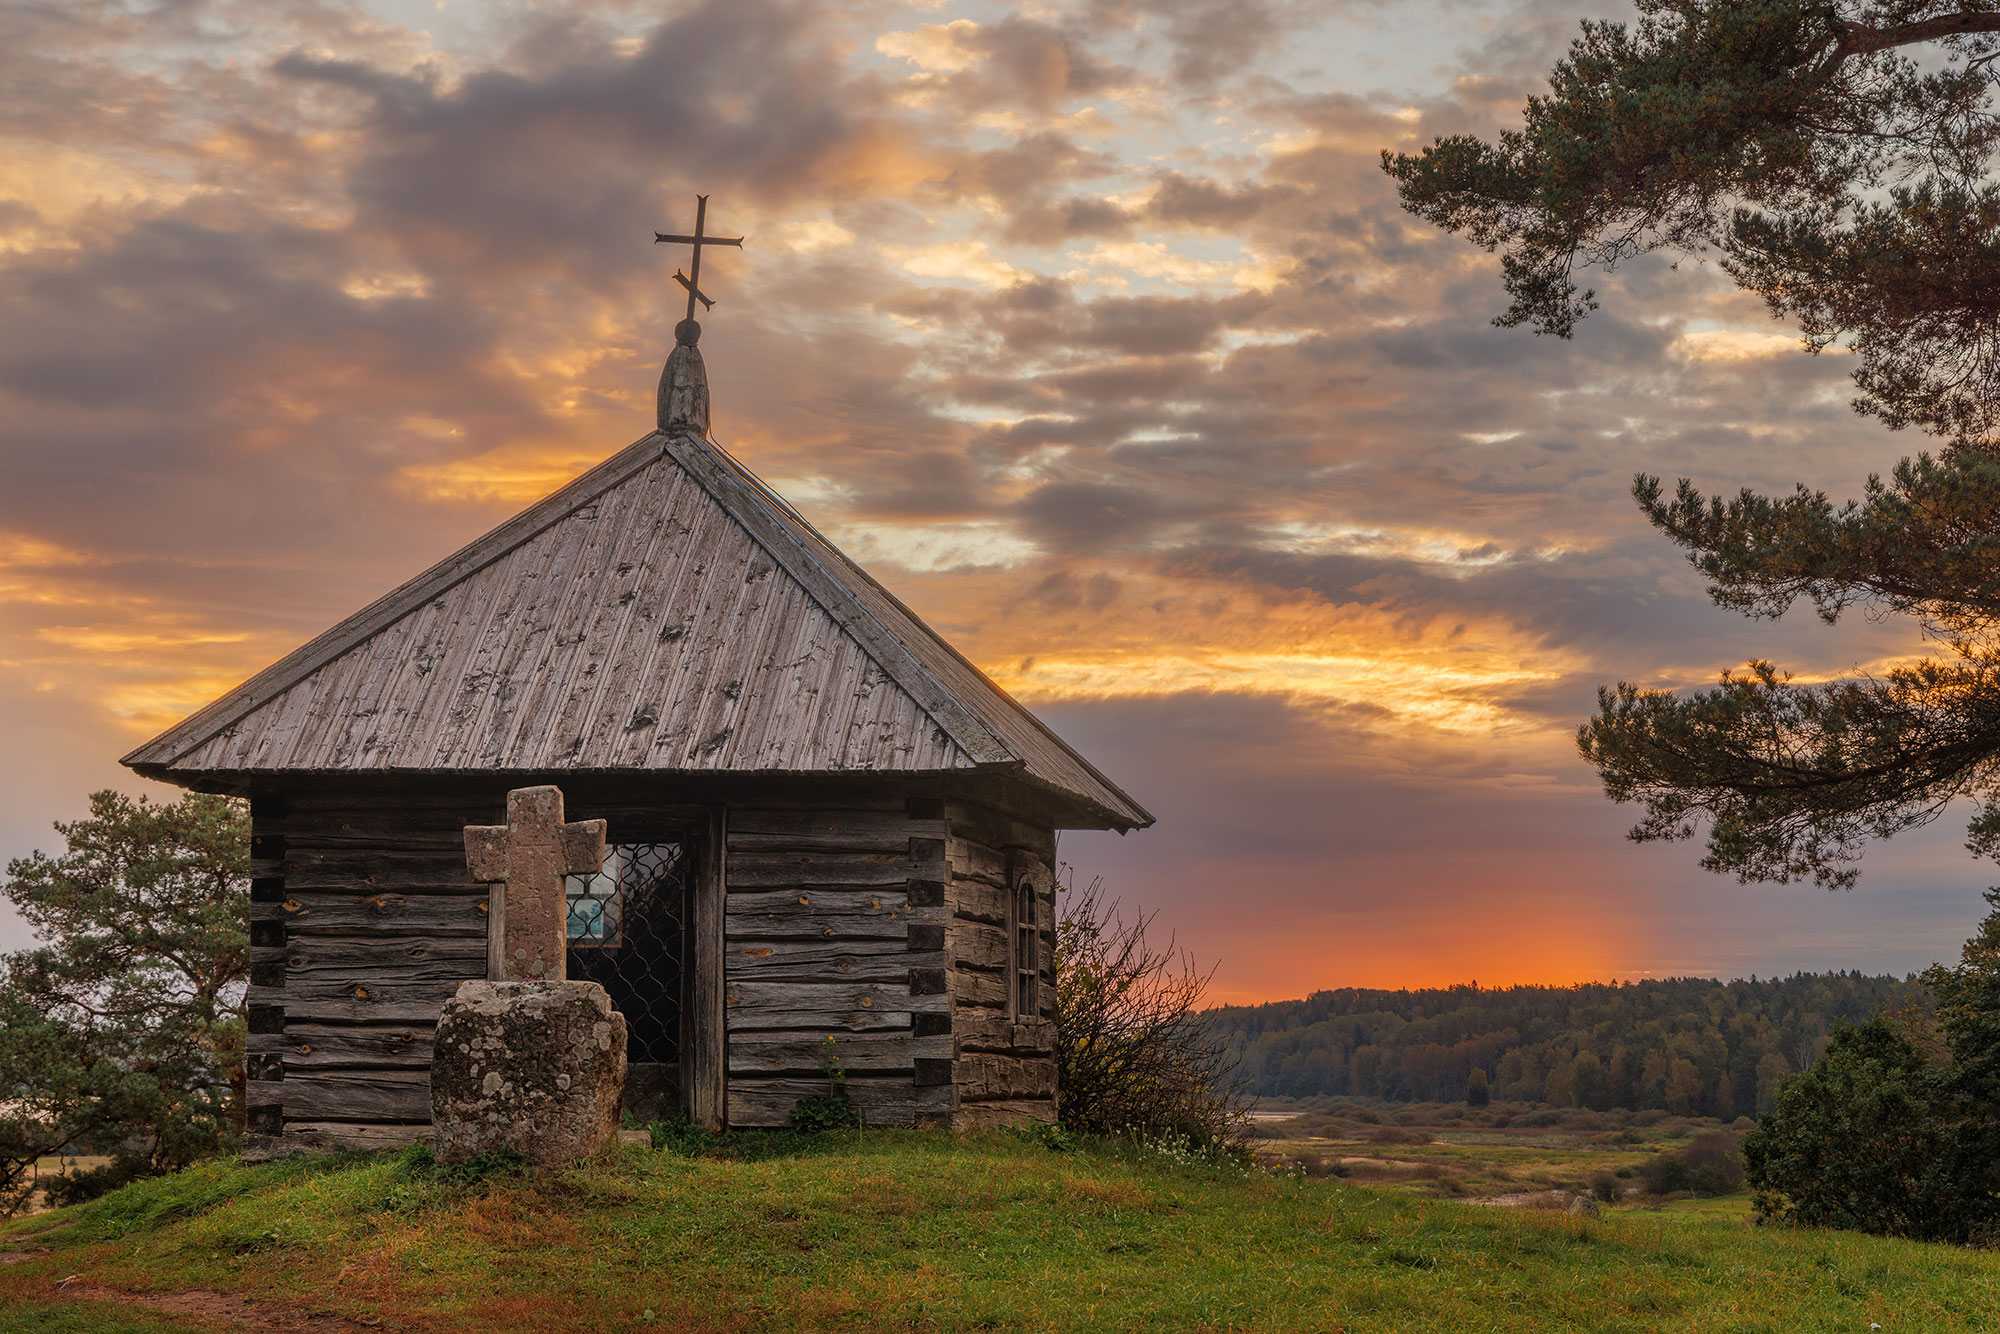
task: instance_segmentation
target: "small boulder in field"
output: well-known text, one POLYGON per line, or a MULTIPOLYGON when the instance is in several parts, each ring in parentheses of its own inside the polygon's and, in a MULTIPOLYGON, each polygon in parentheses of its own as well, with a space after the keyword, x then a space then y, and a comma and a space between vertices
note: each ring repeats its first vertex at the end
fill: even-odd
POLYGON ((440 1162, 456 1162, 487 1152, 515 1151, 533 1166, 555 1166, 592 1154, 616 1137, 626 1065, 626 1023, 600 985, 588 982, 506 982, 466 981, 443 1009, 436 1033, 431 1084, 436 1156, 440 1162))
POLYGON ((1568 1205, 1568 1213, 1574 1216, 1598 1218, 1602 1211, 1601 1203, 1591 1194, 1577 1194, 1568 1205))

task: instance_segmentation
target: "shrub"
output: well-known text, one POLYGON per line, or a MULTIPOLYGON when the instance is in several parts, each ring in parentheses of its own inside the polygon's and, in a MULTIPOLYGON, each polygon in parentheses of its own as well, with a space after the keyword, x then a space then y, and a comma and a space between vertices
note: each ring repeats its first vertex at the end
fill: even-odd
POLYGON ((1202 1151, 1241 1152, 1247 1120, 1228 1056, 1227 1039, 1198 1009, 1210 979, 1170 937, 1163 947, 1148 941, 1153 914, 1121 915, 1118 902, 1102 897, 1102 882, 1094 880, 1073 898, 1056 932, 1056 1006, 1059 1118, 1064 1128, 1076 1132, 1184 1140, 1202 1151))
POLYGON ((1991 1231, 1997 1222, 1990 1164, 1965 1126, 1966 1116, 1950 1095, 1948 1070, 1930 1060, 1905 1032, 1880 1019, 1838 1030, 1821 1060, 1782 1087, 1775 1105, 1745 1140, 1744 1155, 1760 1218, 1802 1225, 1850 1229, 1929 1240, 1962 1242, 1991 1231))
POLYGON ((1696 1137, 1685 1149, 1660 1153, 1639 1168, 1639 1175, 1648 1193, 1664 1196, 1685 1192, 1703 1196, 1727 1195, 1742 1188, 1744 1177, 1744 1167, 1734 1137, 1724 1132, 1712 1132, 1696 1137))
POLYGON ((1599 1201, 1606 1203, 1614 1203, 1621 1192, 1619 1177, 1610 1171, 1600 1169, 1590 1174, 1587 1182, 1590 1194, 1599 1201))

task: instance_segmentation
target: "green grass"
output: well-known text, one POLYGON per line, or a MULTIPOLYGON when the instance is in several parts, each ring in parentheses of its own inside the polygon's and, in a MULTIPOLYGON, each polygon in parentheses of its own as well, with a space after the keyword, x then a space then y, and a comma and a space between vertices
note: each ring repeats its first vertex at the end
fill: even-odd
POLYGON ((1597 1222, 1177 1161, 1126 1146, 1085 1145, 1061 1152, 1023 1136, 870 1132, 806 1142, 790 1136, 740 1136, 698 1157, 629 1147, 569 1173, 440 1180, 409 1154, 249 1166, 220 1162, 0 1228, 0 1251, 47 1247, 51 1253, 0 1267, 0 1332, 195 1329, 135 1308, 65 1302, 56 1282, 82 1272, 99 1287, 161 1293, 210 1288, 297 1310, 325 1310, 397 1330, 867 1330, 1738 1331, 1991 1329, 2000 1306, 2000 1259, 1986 1253, 1855 1236, 1748 1228, 1734 1218, 1613 1216, 1597 1222))

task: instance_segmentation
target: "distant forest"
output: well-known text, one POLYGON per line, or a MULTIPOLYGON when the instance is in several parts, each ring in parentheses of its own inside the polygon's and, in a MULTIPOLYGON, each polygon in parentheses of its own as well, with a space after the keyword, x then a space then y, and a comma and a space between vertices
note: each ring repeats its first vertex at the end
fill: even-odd
POLYGON ((1782 1080, 1817 1060, 1837 1023, 1928 1004, 1916 981, 1833 972, 1733 982, 1689 978, 1560 987, 1532 986, 1486 989, 1472 985, 1420 990, 1331 989, 1300 1000, 1209 1011, 1228 1037, 1249 1092, 1262 1096, 1346 1095, 1409 1102, 1464 1101, 1475 1069, 1484 1071, 1492 1099, 1607 1110, 1660 1108, 1674 1114, 1732 1118, 1767 1111, 1782 1080))

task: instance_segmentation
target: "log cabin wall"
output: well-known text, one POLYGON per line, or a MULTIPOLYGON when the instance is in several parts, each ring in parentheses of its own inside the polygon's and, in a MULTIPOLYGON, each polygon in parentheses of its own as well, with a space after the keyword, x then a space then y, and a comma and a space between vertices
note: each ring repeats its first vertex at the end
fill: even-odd
POLYGON ((429 1068, 437 1013, 461 982, 486 976, 487 895, 466 871, 462 825, 495 822, 505 805, 467 792, 331 792, 309 789, 253 795, 252 967, 248 998, 249 1155, 299 1148, 389 1147, 425 1138, 430 1120, 429 1068))
POLYGON ((1055 1121, 1057 1080, 1054 1050, 1054 833, 1050 827, 999 807, 963 799, 945 803, 950 912, 947 924, 951 1013, 955 1043, 953 1128, 969 1130, 1028 1121, 1055 1121), (1014 987, 1019 948, 1011 933, 1010 898, 1024 878, 1035 886, 1037 999, 1033 1015, 1019 1014, 1014 987))
MULTIPOLYGON (((559 775, 304 786, 253 795, 252 964, 248 1006, 248 1153, 254 1156, 296 1149, 385 1147, 424 1140, 430 1121, 429 1074, 436 1017, 461 982, 487 977, 488 888, 472 880, 464 859, 463 826, 504 822, 506 789, 552 780, 564 789, 570 818, 606 818, 614 842, 693 840, 702 855, 719 862, 719 812, 654 798, 640 786, 559 775)), ((698 940, 684 996, 683 1068, 654 1071, 667 1097, 711 1125, 721 1125, 719 937, 703 951, 698 940), (703 1028, 704 1005, 717 1016, 703 1028)), ((719 863, 697 870, 691 892, 719 898, 719 863)), ((640 1115, 672 1115, 676 1107, 647 1107, 640 1115)), ((719 927, 720 911, 702 913, 719 927)), ((645 1081, 628 1081, 628 1097, 645 1081)))
POLYGON ((569 818, 607 818, 612 841, 643 841, 706 818, 703 854, 711 860, 694 889, 711 907, 697 909, 686 1035, 690 1112, 710 1126, 782 1126, 797 1102, 829 1088, 820 1062, 830 1051, 847 1075, 846 1089, 870 1125, 969 1128, 1054 1117, 1052 830, 997 804, 909 793, 911 785, 842 785, 838 792, 729 792, 710 808, 688 804, 686 791, 581 775, 512 775, 412 783, 306 785, 254 795, 249 1071, 250 1152, 397 1145, 427 1136, 432 1032, 445 999, 486 972, 487 892, 465 869, 462 827, 503 822, 506 789, 551 780, 564 789, 569 818), (1039 1007, 1030 1020, 1009 1011, 1008 893, 1024 873, 1038 878, 1039 1007))
POLYGON ((820 1062, 830 1053, 846 1074, 846 1092, 871 1126, 949 1126, 953 1118, 952 1035, 946 956, 949 881, 941 798, 895 795, 876 798, 847 796, 813 805, 732 804, 727 815, 725 1012, 727 1033, 727 1120, 732 1126, 783 1126, 797 1102, 830 1088, 820 1062))

